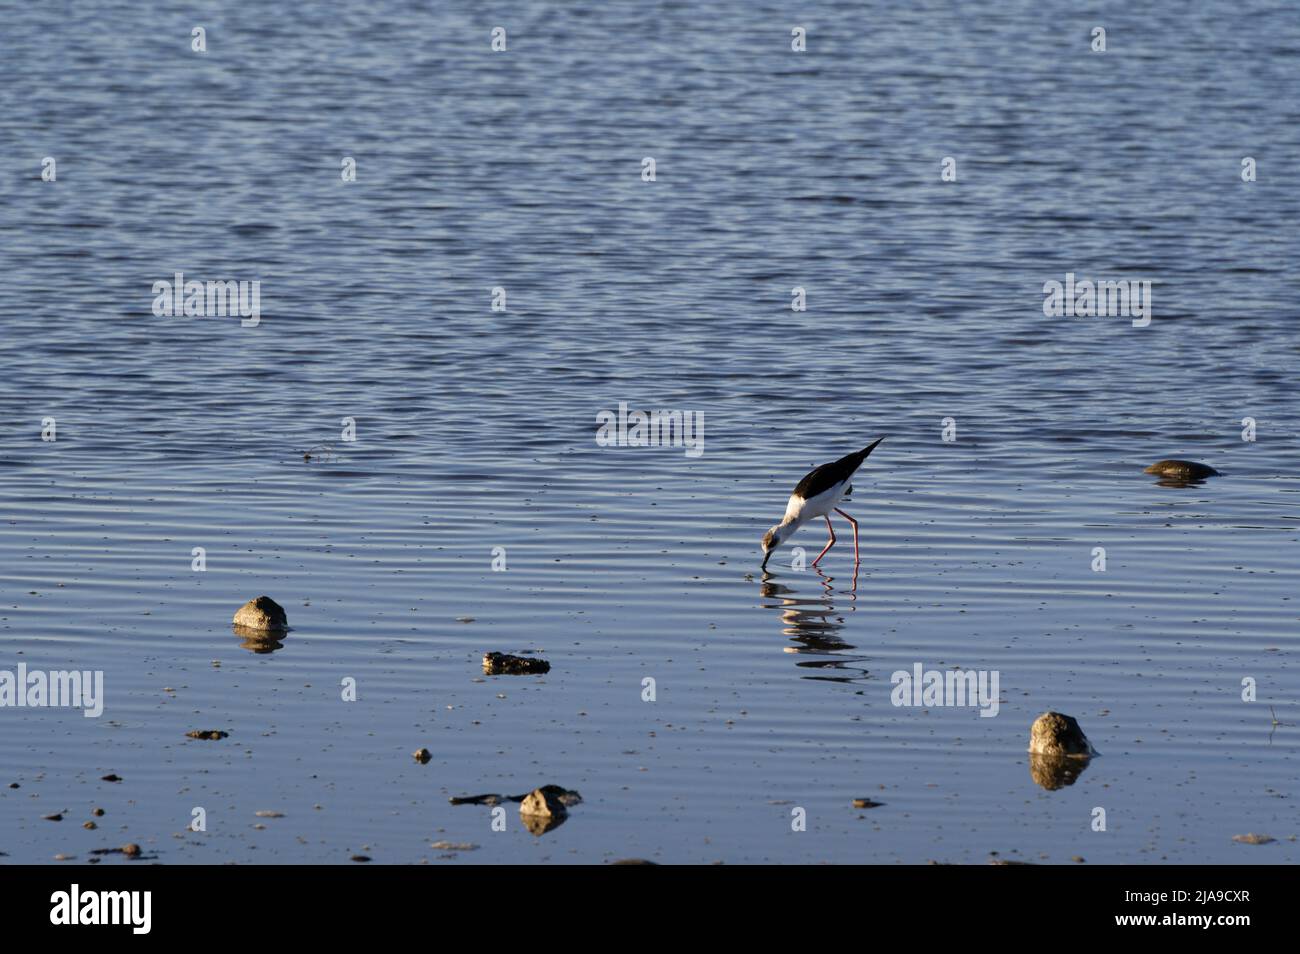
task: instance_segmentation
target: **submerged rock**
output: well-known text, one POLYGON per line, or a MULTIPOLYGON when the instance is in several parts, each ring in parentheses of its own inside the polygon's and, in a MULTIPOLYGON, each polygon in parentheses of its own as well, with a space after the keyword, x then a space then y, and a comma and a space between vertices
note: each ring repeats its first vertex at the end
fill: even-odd
POLYGON ((220 730, 193 730, 186 733, 187 738, 206 740, 219 740, 228 737, 228 733, 220 730))
POLYGON ((414 759, 421 764, 427 764, 431 759, 431 752, 426 748, 421 748, 412 753, 414 759))
POLYGON ((521 803, 540 793, 543 798, 552 798, 565 808, 581 803, 582 799, 579 793, 553 784, 547 784, 530 792, 518 795, 506 796, 495 793, 469 796, 451 797, 449 800, 452 805, 471 804, 480 804, 494 806, 506 801, 521 803))
POLYGON ((489 652, 483 656, 483 669, 485 674, 492 675, 511 675, 544 674, 550 671, 550 664, 545 660, 512 655, 496 652, 489 652))
POLYGON ((579 804, 584 800, 576 790, 567 790, 560 786, 552 784, 547 784, 535 790, 532 794, 542 793, 549 798, 554 798, 567 808, 579 804))
POLYGON ((232 621, 235 626, 251 632, 274 633, 281 633, 287 630, 287 616, 283 607, 267 596, 263 595, 250 600, 235 613, 232 621))
POLYGON ((479 845, 467 842, 463 843, 457 843, 445 840, 441 840, 430 844, 430 847, 436 850, 448 852, 460 852, 477 850, 479 845))
POLYGON ((470 796, 452 797, 449 800, 451 805, 474 804, 479 804, 491 806, 497 805, 504 801, 513 799, 494 793, 470 796))
POLYGON ((1032 725, 1029 749, 1030 753, 1052 757, 1090 758, 1097 754, 1074 718, 1054 711, 1049 711, 1039 716, 1032 725))
POLYGON ((1204 464, 1185 460, 1167 459, 1158 462, 1144 469, 1144 473, 1155 475, 1175 481, 1197 481, 1220 474, 1217 470, 1204 464))
POLYGON ((582 802, 580 793, 549 783, 525 794, 506 796, 495 793, 450 798, 452 805, 475 804, 494 806, 506 801, 520 803, 520 813, 524 826, 533 834, 539 836, 557 827, 564 822, 568 814, 568 808, 582 802))

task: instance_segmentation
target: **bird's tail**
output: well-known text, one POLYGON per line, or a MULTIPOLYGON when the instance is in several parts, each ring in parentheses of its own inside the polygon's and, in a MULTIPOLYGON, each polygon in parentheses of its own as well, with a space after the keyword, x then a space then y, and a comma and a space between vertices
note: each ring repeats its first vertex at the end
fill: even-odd
POLYGON ((863 460, 885 439, 882 437, 863 449, 859 454, 859 463, 863 460))

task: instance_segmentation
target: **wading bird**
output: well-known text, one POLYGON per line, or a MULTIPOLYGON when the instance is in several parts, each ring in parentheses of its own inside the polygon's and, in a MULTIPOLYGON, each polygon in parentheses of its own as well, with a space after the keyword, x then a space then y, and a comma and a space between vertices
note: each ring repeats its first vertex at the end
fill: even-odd
POLYGON ((762 567, 765 568, 774 550, 792 537, 803 524, 818 517, 825 518, 830 535, 829 541, 811 565, 815 566, 837 540, 828 514, 833 510, 845 518, 853 526, 855 567, 860 563, 858 543, 858 525, 856 520, 836 506, 852 490, 851 479, 866 458, 883 439, 881 438, 862 450, 816 468, 810 472, 799 482, 789 499, 785 515, 781 522, 768 530, 762 541, 764 556, 762 567))

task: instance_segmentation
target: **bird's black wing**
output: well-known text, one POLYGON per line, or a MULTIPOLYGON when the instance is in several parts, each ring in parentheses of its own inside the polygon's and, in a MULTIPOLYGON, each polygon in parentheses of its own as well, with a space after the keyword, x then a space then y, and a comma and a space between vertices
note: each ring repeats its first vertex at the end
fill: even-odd
POLYGON ((793 494, 808 500, 825 492, 840 483, 849 480, 865 459, 881 441, 877 441, 861 451, 852 453, 838 460, 819 466, 807 474, 795 488, 793 494))

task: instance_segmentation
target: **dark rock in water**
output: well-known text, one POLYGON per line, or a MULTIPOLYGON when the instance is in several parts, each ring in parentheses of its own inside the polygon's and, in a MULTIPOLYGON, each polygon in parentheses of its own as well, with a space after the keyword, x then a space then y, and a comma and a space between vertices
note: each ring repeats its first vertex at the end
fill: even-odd
POLYGON ((103 776, 101 780, 109 782, 117 782, 121 781, 121 777, 115 774, 111 773, 110 774, 103 776))
POLYGON ((268 633, 280 633, 287 630, 287 616, 284 609, 272 599, 263 595, 248 601, 234 615, 233 624, 248 631, 268 633))
POLYGON ((1097 754, 1073 717, 1050 711, 1039 716, 1032 725, 1029 752, 1045 756, 1056 757, 1089 758, 1097 754))
POLYGON ((1160 461, 1146 468, 1143 472, 1176 481, 1198 481, 1210 477, 1220 475, 1218 471, 1207 465, 1190 461, 1170 459, 1160 461))
POLYGON ((1048 756, 1030 753, 1029 762, 1031 778, 1045 790, 1054 791, 1073 784, 1086 769, 1090 763, 1090 759, 1070 756, 1048 756))
POLYGON ((474 804, 479 804, 491 806, 495 806, 506 800, 523 800, 521 799, 513 799, 493 793, 480 795, 456 797, 451 797, 449 800, 451 805, 474 804))
POLYGON ((452 797, 450 801, 452 805, 469 804, 478 804, 494 806, 506 801, 520 803, 521 818, 526 828, 533 834, 539 836, 559 826, 567 817, 567 809, 582 802, 579 792, 565 789, 558 785, 548 784, 524 794, 508 796, 492 793, 472 796, 452 797))
POLYGON ((132 858, 140 856, 142 850, 138 844, 130 843, 120 849, 122 854, 132 858))
POLYGON ((412 753, 413 758, 418 762, 422 764, 427 764, 431 759, 431 752, 426 748, 421 748, 412 753))
POLYGON ((550 671, 550 663, 544 660, 511 655, 495 652, 489 652, 483 656, 483 669, 485 674, 492 675, 511 675, 544 674, 550 671))
POLYGON ((511 799, 515 801, 523 801, 530 795, 541 795, 548 799, 553 799, 566 808, 582 803, 582 797, 577 791, 567 790, 558 785, 547 784, 524 796, 516 796, 511 799))
POLYGON ((635 866, 639 865, 650 866, 657 866, 657 863, 646 859, 633 858, 631 859, 621 859, 609 863, 616 866, 635 866))
POLYGON ((193 730, 185 734, 189 738, 207 740, 219 740, 228 737, 228 733, 220 730, 193 730))
POLYGON ((879 807, 885 803, 879 803, 868 798, 853 799, 853 807, 860 809, 867 809, 879 807))
POLYGON ((354 862, 363 863, 371 861, 370 856, 362 855, 361 854, 350 856, 350 860, 354 862))

